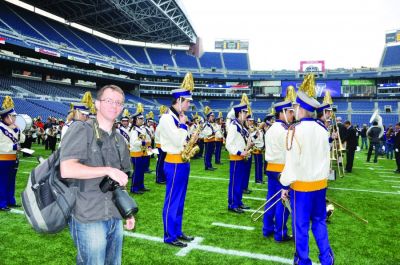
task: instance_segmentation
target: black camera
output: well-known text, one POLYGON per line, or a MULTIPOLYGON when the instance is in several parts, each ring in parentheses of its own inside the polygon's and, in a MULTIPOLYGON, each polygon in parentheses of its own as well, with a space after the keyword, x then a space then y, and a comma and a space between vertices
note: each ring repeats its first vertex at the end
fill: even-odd
POLYGON ((100 188, 103 193, 110 191, 114 192, 113 193, 113 197, 112 199, 113 201, 120 213, 123 218, 126 219, 136 214, 139 210, 135 201, 132 197, 130 197, 126 190, 119 185, 116 181, 107 176, 103 178, 103 179, 99 185, 100 188))

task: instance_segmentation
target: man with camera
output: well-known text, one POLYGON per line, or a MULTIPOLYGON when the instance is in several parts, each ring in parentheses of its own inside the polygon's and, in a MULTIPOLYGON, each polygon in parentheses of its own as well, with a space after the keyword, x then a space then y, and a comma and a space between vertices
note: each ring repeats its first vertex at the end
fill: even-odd
POLYGON ((85 122, 77 121, 72 124, 64 137, 60 155, 60 168, 62 177, 66 179, 75 179, 75 183, 78 187, 76 202, 70 221, 70 232, 77 248, 76 264, 121 264, 123 233, 122 218, 126 219, 126 227, 129 231, 134 228, 135 220, 132 214, 136 213, 137 208, 132 207, 132 200, 122 188, 128 181, 127 173, 131 168, 131 163, 129 157, 129 151, 122 136, 113 129, 114 120, 121 114, 124 103, 124 94, 121 88, 113 85, 106 85, 98 91, 95 103, 97 111, 96 119, 85 122))

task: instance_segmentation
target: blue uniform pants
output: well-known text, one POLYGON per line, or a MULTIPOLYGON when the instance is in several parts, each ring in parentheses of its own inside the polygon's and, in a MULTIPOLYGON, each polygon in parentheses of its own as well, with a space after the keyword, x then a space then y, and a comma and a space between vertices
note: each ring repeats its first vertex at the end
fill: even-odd
POLYGON ((144 159, 144 172, 146 172, 150 171, 150 156, 147 156, 147 155, 143 157, 144 159))
POLYGON ((253 154, 253 155, 255 162, 255 182, 258 183, 262 183, 263 181, 263 163, 264 159, 263 158, 263 154, 253 154))
POLYGON ((159 151, 156 167, 156 181, 157 183, 161 182, 165 182, 166 181, 164 171, 164 161, 166 156, 166 152, 163 152, 161 148, 158 148, 158 153, 159 151))
POLYGON ((8 206, 9 205, 14 205, 16 204, 15 195, 15 184, 18 165, 18 160, 0 160, 0 208, 4 208, 8 206))
POLYGON ((166 191, 163 212, 164 236, 164 242, 169 243, 174 241, 183 234, 182 229, 182 223, 184 207, 185 200, 190 170, 190 163, 174 163, 164 162, 164 170, 166 178, 166 191))
POLYGON ((245 168, 243 172, 242 188, 243 192, 244 190, 248 190, 248 186, 250 177, 252 161, 252 156, 251 156, 246 160, 244 160, 245 168))
POLYGON ((212 156, 214 152, 215 144, 215 142, 208 142, 206 143, 205 144, 205 151, 204 164, 206 169, 208 168, 212 168, 212 156))
POLYGON ((310 221, 311 223, 311 229, 318 247, 320 253, 319 258, 321 265, 334 265, 334 256, 329 243, 326 221, 326 188, 321 190, 309 192, 291 191, 290 196, 293 218, 293 230, 295 241, 295 252, 294 263, 300 265, 311 265, 312 263, 309 257, 309 235, 310 221))
MULTIPOLYGON (((282 241, 287 235, 287 223, 289 212, 286 208, 282 202, 280 202, 281 198, 281 194, 279 193, 268 203, 266 205, 264 210, 268 209, 272 204, 279 200, 263 217, 263 235, 268 236, 274 233, 274 237, 276 241, 282 241)), ((268 185, 267 200, 277 193, 277 192, 283 188, 278 179, 280 172, 267 171, 268 185)))
POLYGON ((243 173, 245 169, 245 162, 242 160, 231 160, 230 163, 230 177, 228 193, 228 207, 229 209, 233 209, 238 208, 238 207, 243 205, 242 200, 242 182, 244 174, 243 173))
POLYGON ((144 166, 145 168, 144 161, 145 157, 131 157, 131 161, 134 167, 134 170, 132 175, 132 179, 131 192, 136 192, 144 189, 145 188, 144 183, 144 166))
POLYGON ((222 141, 216 141, 215 144, 215 162, 216 164, 220 164, 221 162, 221 155, 222 145, 222 141))

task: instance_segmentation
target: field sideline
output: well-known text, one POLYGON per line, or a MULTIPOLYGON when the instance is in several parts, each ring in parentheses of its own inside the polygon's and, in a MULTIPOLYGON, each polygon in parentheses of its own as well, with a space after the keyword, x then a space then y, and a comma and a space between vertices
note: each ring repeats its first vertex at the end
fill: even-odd
MULTIPOLYGON (((161 216, 166 186, 155 184, 155 174, 145 174, 145 185, 152 190, 142 195, 135 196, 140 208, 137 218, 137 225, 134 231, 125 233, 122 264, 291 264, 294 250, 293 243, 276 244, 272 238, 262 238, 262 222, 253 223, 250 219, 251 212, 239 215, 227 211, 227 194, 229 174, 229 161, 224 159, 215 172, 204 171, 203 160, 192 160, 191 171, 185 207, 183 227, 186 234, 196 236, 195 242, 184 249, 175 248, 162 243, 163 229, 161 216)), ((400 174, 393 173, 395 161, 380 157, 378 163, 366 163, 366 151, 356 152, 353 172, 338 180, 329 182, 328 197, 352 210, 370 222, 366 225, 337 208, 328 226, 330 242, 336 258, 336 264, 367 265, 387 264, 392 265, 400 264, 400 242, 397 238, 400 227, 398 219, 400 206, 400 174)), ((0 212, 0 265, 17 264, 75 264, 75 250, 68 229, 56 235, 43 235, 35 233, 30 227, 20 209, 8 213, 0 212)), ((253 168, 250 183, 251 194, 245 195, 243 201, 254 210, 265 200, 267 184, 255 184, 253 168)), ((20 194, 25 187, 29 171, 37 165, 35 158, 21 158, 17 179, 17 200, 20 204, 20 194)), ((318 262, 318 250, 311 234, 310 255, 314 262, 318 262)), ((50 152, 40 146, 33 144, 37 154, 48 156, 50 152)), ((152 159, 150 168, 155 169, 156 160, 152 159)), ((226 152, 222 158, 228 158, 226 152)))

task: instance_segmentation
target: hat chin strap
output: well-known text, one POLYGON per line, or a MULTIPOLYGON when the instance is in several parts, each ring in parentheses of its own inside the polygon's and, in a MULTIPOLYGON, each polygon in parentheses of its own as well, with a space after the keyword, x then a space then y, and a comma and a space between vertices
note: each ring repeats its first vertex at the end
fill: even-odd
POLYGON ((289 123, 287 119, 286 113, 286 109, 283 109, 284 121, 285 119, 286 124, 290 124, 289 123))

